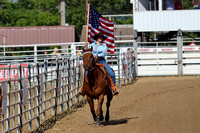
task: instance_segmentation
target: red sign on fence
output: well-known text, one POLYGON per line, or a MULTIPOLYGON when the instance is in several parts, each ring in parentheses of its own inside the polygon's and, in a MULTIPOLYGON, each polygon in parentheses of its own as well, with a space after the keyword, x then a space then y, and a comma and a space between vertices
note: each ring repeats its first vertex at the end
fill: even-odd
MULTIPOLYGON (((8 77, 9 69, 1 69, 2 68, 8 67, 8 65, 0 65, 0 77, 0 81, 3 81, 5 76, 5 80, 9 80, 8 79, 8 77)), ((10 74, 10 79, 18 78, 17 77, 18 73, 17 68, 13 68, 13 67, 17 67, 17 65, 11 65, 10 74)), ((21 69, 22 78, 23 77, 28 76, 28 68, 25 68, 21 69)), ((20 65, 22 66, 27 66, 27 63, 23 64, 20 65)))

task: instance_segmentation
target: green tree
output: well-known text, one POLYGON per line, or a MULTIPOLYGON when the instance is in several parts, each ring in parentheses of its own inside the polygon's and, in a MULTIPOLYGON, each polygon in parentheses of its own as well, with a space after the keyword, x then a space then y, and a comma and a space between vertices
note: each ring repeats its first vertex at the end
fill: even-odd
POLYGON ((58 4, 59 4, 59 0, 18 0, 17 2, 13 3, 14 2, 9 2, 6 0, 2 0, 0 3, 0 14, 1 18, 0 22, 0 26, 40 26, 47 25, 45 26, 55 25, 59 25, 60 23, 60 16, 58 4))
POLYGON ((183 0, 183 8, 186 9, 193 9, 192 2, 192 0, 183 0))

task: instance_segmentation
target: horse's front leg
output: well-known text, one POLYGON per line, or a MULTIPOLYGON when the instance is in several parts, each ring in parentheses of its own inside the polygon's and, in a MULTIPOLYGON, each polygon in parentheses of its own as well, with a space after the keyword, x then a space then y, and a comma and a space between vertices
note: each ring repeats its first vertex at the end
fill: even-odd
POLYGON ((92 98, 88 96, 87 95, 87 99, 90 107, 90 110, 93 116, 93 117, 95 123, 97 121, 97 117, 95 113, 94 106, 94 102, 92 98))
POLYGON ((99 96, 98 101, 98 106, 96 111, 97 117, 96 125, 99 126, 100 124, 101 117, 103 116, 102 112, 103 114, 102 107, 104 99, 104 95, 103 94, 99 96))
POLYGON ((108 94, 107 96, 107 100, 106 107, 107 107, 105 119, 107 121, 109 121, 110 115, 109 116, 109 111, 110 103, 113 97, 112 94, 108 94))

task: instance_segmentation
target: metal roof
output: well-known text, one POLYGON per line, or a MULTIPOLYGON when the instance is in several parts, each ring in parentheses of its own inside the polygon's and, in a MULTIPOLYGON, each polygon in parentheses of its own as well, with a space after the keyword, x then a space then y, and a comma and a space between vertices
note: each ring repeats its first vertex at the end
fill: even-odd
POLYGON ((32 27, 0 27, 0 45, 4 45, 4 43, 7 45, 21 45, 36 44, 55 43, 76 42, 75 41, 75 26, 36 26, 32 27))

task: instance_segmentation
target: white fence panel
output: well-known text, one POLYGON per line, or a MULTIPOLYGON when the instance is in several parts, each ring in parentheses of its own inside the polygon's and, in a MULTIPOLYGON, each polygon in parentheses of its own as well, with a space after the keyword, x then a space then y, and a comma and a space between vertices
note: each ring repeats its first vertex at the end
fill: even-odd
POLYGON ((200 65, 184 65, 183 68, 184 75, 199 75, 200 73, 200 65))
POLYGON ((175 59, 173 60, 138 60, 138 64, 141 65, 150 65, 154 64, 155 65, 160 64, 158 65, 166 64, 170 64, 168 65, 173 64, 178 64, 176 62, 178 61, 175 59))
POLYGON ((164 65, 160 66, 138 66, 138 70, 139 76, 156 76, 160 75, 158 76, 173 75, 177 75, 177 65, 164 65))
MULTIPOLYGON (((177 67, 178 62, 177 47, 173 46, 175 47, 169 46, 161 47, 157 45, 157 46, 152 47, 152 46, 139 47, 138 50, 138 76, 155 76, 174 75, 178 75, 178 65, 177 67)), ((199 64, 200 66, 200 48, 197 44, 197 46, 184 46, 183 49, 183 57, 182 61, 183 65, 183 75, 195 75, 199 74, 200 69, 199 64)))

